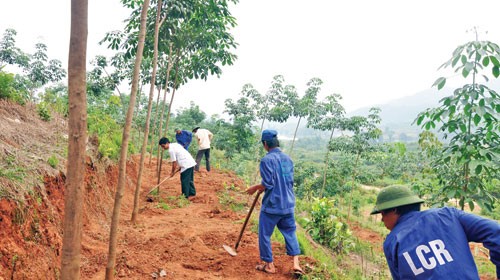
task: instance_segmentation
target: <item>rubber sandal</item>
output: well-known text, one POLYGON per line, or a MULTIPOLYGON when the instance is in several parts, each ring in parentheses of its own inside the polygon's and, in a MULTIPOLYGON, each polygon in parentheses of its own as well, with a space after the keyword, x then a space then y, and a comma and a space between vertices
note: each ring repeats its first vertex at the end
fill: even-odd
POLYGON ((294 268, 292 273, 295 279, 299 279, 300 278, 305 274, 303 270, 301 269, 294 268))
POLYGON ((275 271, 270 270, 268 264, 264 263, 266 264, 261 264, 257 265, 255 269, 259 271, 260 271, 271 274, 275 274, 277 272, 275 271))

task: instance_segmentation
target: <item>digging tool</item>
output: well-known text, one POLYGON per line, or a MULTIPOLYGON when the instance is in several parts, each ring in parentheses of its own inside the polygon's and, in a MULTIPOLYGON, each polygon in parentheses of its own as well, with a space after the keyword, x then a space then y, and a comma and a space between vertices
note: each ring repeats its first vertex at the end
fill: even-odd
POLYGON ((263 191, 259 191, 255 197, 255 198, 247 215, 241 230, 238 238, 234 247, 234 249, 229 246, 224 244, 223 247, 231 256, 236 256, 237 254, 237 249, 241 240, 242 236, 247 224, 253 210, 260 195, 263 191))
POLYGON ((170 176, 166 178, 153 187, 146 195, 148 195, 156 189, 163 183, 168 180, 172 179, 175 174, 179 171, 181 170, 179 169, 177 169, 172 176, 170 176))

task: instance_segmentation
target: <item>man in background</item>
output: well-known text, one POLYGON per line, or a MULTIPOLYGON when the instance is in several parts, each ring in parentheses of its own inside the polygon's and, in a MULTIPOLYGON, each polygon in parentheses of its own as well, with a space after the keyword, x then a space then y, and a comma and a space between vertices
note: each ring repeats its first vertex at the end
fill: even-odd
POLYGON ((173 177, 180 167, 181 192, 186 198, 190 200, 196 195, 196 191, 194 183, 194 167, 196 163, 190 153, 180 145, 177 143, 170 143, 169 139, 165 137, 160 139, 159 144, 162 148, 168 150, 170 157, 172 161, 172 167, 170 177, 173 177))
POLYGON ((192 133, 188 131, 177 128, 176 130, 175 128, 176 135, 175 135, 177 143, 184 147, 187 151, 192 140, 192 133))
POLYGON ((199 171, 200 165, 201 160, 204 155, 205 157, 206 165, 206 169, 208 173, 210 170, 210 146, 213 135, 209 130, 200 128, 201 127, 195 127, 192 131, 196 137, 197 138, 198 146, 198 151, 196 157, 196 164, 195 171, 199 171))

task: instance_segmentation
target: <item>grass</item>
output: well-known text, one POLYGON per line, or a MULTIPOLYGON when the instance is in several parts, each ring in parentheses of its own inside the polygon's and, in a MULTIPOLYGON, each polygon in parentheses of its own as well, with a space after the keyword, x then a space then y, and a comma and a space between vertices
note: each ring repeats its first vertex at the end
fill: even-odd
POLYGON ((239 212, 244 210, 246 207, 246 203, 245 201, 241 201, 237 198, 239 197, 234 196, 234 193, 239 192, 239 189, 235 186, 233 184, 229 185, 224 184, 224 188, 223 190, 218 192, 217 194, 219 201, 219 202, 224 209, 230 209, 235 212, 239 212))
POLYGON ((3 165, 0 165, 0 177, 4 177, 10 180, 14 181, 23 182, 23 180, 26 176, 26 170, 18 164, 15 157, 13 156, 8 156, 4 158, 3 159, 3 165))
MULTIPOLYGON (((158 203, 156 207, 165 210, 170 210, 176 208, 182 208, 190 204, 190 201, 182 195, 178 195, 180 196, 168 196, 165 201, 161 196, 158 200, 158 203)), ((158 191, 156 190, 151 193, 154 197, 158 195, 158 191)))
POLYGON ((56 168, 59 162, 59 161, 55 155, 53 153, 48 159, 47 161, 48 163, 52 168, 56 168))

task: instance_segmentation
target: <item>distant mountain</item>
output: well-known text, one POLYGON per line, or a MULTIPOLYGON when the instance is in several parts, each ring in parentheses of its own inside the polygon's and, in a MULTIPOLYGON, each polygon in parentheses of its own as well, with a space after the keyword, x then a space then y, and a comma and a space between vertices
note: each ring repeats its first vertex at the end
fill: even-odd
POLYGON ((444 88, 441 90, 433 89, 425 90, 413 95, 396 99, 384 104, 380 104, 369 107, 364 107, 348 113, 348 116, 360 115, 361 116, 367 116, 370 108, 373 107, 377 107, 381 109, 380 115, 382 119, 382 125, 385 126, 402 125, 400 124, 410 125, 414 120, 418 114, 428 108, 438 107, 439 101, 444 97, 451 95, 454 91, 450 88, 444 88))
MULTIPOLYGON (((446 87, 438 91, 436 88, 429 89, 410 96, 399 98, 384 104, 374 105, 370 107, 364 107, 348 113, 348 117, 356 115, 367 116, 371 107, 377 107, 381 109, 380 115, 382 119, 381 124, 381 128, 384 134, 384 140, 390 142, 395 141, 410 142, 418 140, 418 135, 421 130, 418 126, 412 124, 417 117, 419 113, 429 108, 439 107, 441 98, 452 95, 455 88, 446 87)), ((499 93, 500 88, 500 80, 495 80, 485 84, 490 88, 499 93)))

